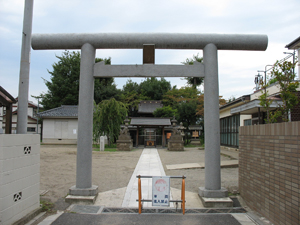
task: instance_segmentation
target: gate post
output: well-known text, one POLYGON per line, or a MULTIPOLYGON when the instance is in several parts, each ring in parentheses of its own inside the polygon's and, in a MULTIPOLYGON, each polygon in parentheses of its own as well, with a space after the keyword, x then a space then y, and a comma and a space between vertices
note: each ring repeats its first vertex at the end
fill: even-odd
POLYGON ((217 49, 216 45, 212 44, 207 44, 204 48, 203 54, 204 58, 205 75, 204 80, 204 116, 205 138, 205 187, 199 187, 199 194, 201 197, 214 198, 221 198, 227 196, 227 190, 221 187, 220 154, 220 136, 219 113, 219 95, 218 72, 218 62, 217 49))
POLYGON ((93 111, 94 79, 93 75, 95 60, 95 48, 91 44, 87 43, 82 46, 81 51, 80 74, 79 98, 78 113, 78 127, 77 150, 76 179, 76 186, 72 186, 69 191, 70 195, 85 196, 93 196, 97 195, 98 191, 98 186, 92 185, 92 150, 93 128, 93 111))

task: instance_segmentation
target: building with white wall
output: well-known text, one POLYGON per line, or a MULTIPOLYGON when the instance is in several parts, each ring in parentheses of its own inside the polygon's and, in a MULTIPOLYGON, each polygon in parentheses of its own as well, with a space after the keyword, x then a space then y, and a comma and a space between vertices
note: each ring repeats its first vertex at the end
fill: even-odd
POLYGON ((62 105, 62 106, 39 113, 39 117, 43 119, 42 142, 45 144, 77 144, 78 119, 78 106, 72 105, 62 105))
MULTIPOLYGON (((264 89, 260 89, 249 95, 245 95, 238 98, 224 105, 220 106, 219 110, 220 120, 220 127, 221 145, 236 147, 240 146, 238 140, 239 138, 239 126, 247 126, 251 125, 264 124, 266 119, 267 115, 266 109, 261 106, 259 98, 264 91, 264 89)), ((272 102, 268 110, 275 110, 278 106, 283 104, 281 100, 279 95, 280 89, 278 83, 274 83, 267 88, 268 98, 272 99, 272 102)), ((300 103, 291 110, 290 117, 290 121, 300 121, 300 103)), ((300 86, 297 90, 297 95, 300 102, 300 86)))
POLYGON ((298 57, 298 61, 297 65, 298 69, 298 80, 300 80, 300 59, 299 61, 300 57, 300 35, 298 38, 292 41, 292 42, 285 46, 287 48, 290 50, 294 50, 297 51, 298 57))
MULTIPOLYGON (((41 124, 36 123, 38 122, 37 114, 38 106, 32 102, 28 102, 28 109, 27 116, 28 114, 27 123, 27 132, 28 134, 41 133, 41 124)), ((18 102, 17 102, 12 105, 12 116, 11 120, 12 122, 11 133, 15 134, 17 130, 17 122, 18 106, 18 102)), ((2 115, 3 113, 2 120, 2 129, 4 129, 6 124, 7 117, 6 112, 7 112, 7 108, 6 107, 2 107, 2 115)), ((18 98, 15 99, 18 101, 18 98)))

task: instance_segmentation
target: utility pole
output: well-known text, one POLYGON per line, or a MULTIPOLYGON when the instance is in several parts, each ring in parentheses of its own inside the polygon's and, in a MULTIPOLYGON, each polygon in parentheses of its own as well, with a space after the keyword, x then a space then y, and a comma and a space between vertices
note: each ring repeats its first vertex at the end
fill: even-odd
POLYGON ((18 103, 17 126, 17 134, 27 134, 27 128, 28 106, 29 84, 30 62, 31 40, 32 27, 33 7, 33 0, 25 0, 24 13, 23 26, 22 39, 21 56, 20 69, 19 82, 18 103))

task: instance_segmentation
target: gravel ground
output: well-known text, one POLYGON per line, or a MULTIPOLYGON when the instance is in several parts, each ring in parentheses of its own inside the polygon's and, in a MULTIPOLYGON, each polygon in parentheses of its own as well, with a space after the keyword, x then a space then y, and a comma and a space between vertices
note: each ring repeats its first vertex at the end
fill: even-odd
MULTIPOLYGON (((74 145, 41 145, 40 168, 40 189, 49 191, 42 197, 54 203, 59 202, 63 202, 62 200, 68 193, 69 188, 75 184, 76 180, 76 153, 77 147, 74 145)), ((92 183, 98 186, 100 192, 126 187, 129 181, 142 152, 142 149, 134 149, 133 151, 127 152, 93 152, 92 175, 92 183)), ((158 149, 161 160, 167 175, 186 176, 186 190, 197 193, 200 186, 204 186, 204 169, 193 169, 167 170, 166 165, 189 163, 195 163, 204 162, 204 150, 198 150, 198 148, 189 148, 182 152, 171 152, 164 149, 158 149)), ((222 185, 223 187, 231 189, 238 186, 238 168, 221 169, 222 185)), ((181 189, 181 179, 171 179, 171 186, 176 188, 181 189)), ((231 160, 227 157, 221 156, 221 160, 231 160)))

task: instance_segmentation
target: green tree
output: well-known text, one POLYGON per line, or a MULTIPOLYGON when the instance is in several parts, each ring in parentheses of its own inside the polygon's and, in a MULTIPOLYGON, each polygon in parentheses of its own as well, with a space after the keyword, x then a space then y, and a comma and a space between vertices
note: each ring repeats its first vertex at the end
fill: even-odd
MULTIPOLYGON (((187 82, 188 85, 193 87, 196 88, 202 84, 204 79, 201 77, 187 77, 185 78, 184 78, 187 82)), ((199 57, 199 52, 197 55, 193 55, 193 57, 192 58, 188 58, 183 62, 182 63, 182 64, 187 65, 193 65, 195 61, 202 63, 203 61, 203 57, 199 57)))
POLYGON ((169 91, 164 95, 163 102, 164 106, 169 106, 177 111, 176 116, 178 123, 182 122, 187 129, 185 130, 187 143, 188 143, 188 138, 187 133, 190 133, 188 128, 190 125, 198 123, 203 116, 203 94, 195 88, 190 86, 186 86, 179 89, 175 88, 169 91))
MULTIPOLYGON (((52 71, 47 70, 50 74, 50 81, 43 79, 48 89, 47 93, 41 94, 42 98, 41 103, 44 107, 45 110, 61 106, 62 105, 78 105, 79 87, 80 63, 81 55, 80 57, 80 52, 74 52, 64 51, 61 56, 56 56, 59 60, 52 65, 52 71)), ((104 98, 100 96, 105 96, 106 98, 115 97, 112 93, 113 91, 110 89, 116 89, 113 78, 105 78, 101 79, 95 79, 95 88, 96 102, 99 102, 104 98), (103 95, 108 92, 110 94, 103 95)), ((105 64, 110 64, 111 58, 105 59, 96 58, 96 62, 105 61, 105 64)), ((115 95, 119 94, 116 90, 115 95)))
POLYGON ((130 79, 127 80, 125 85, 123 85, 123 91, 124 93, 139 92, 139 84, 136 82, 134 82, 130 79))
POLYGON ((183 102, 179 103, 178 108, 177 106, 178 114, 178 122, 182 122, 183 124, 187 129, 188 132, 188 127, 193 124, 196 124, 197 120, 198 122, 199 117, 200 116, 196 115, 197 111, 197 101, 195 100, 190 100, 192 101, 183 102))
POLYGON ((157 108, 153 113, 154 117, 171 117, 176 116, 177 118, 177 109, 172 109, 172 107, 170 106, 164 106, 161 108, 157 108))
POLYGON ((128 115, 131 116, 137 116, 138 114, 138 106, 141 100, 145 100, 148 98, 146 98, 138 92, 140 88, 138 83, 134 82, 130 79, 128 79, 123 87, 121 97, 121 101, 126 104, 126 105, 128 109, 128 115))
POLYGON ((147 78, 143 81, 140 83, 138 92, 149 100, 161 100, 164 94, 170 90, 171 90, 171 86, 170 82, 162 78, 159 80, 155 77, 150 77, 152 78, 147 78))
POLYGON ((171 106, 172 108, 176 108, 178 104, 178 103, 192 100, 196 100, 201 92, 194 88, 185 86, 186 87, 179 88, 181 89, 174 88, 171 90, 170 90, 163 95, 163 99, 162 101, 165 106, 171 106))
POLYGON ((100 103, 101 101, 109 99, 114 98, 119 101, 121 98, 122 91, 118 89, 117 88, 115 83, 114 82, 114 78, 96 78, 94 82, 94 99, 96 103, 100 103))
POLYGON ((268 98, 269 92, 268 93, 267 88, 271 83, 269 82, 267 83, 263 81, 261 81, 261 94, 258 99, 260 100, 260 105, 266 110, 267 116, 266 120, 264 121, 267 123, 272 123, 276 122, 276 118, 279 117, 279 111, 273 112, 270 112, 270 107, 273 101, 271 98, 268 98), (271 117, 270 118, 270 113, 271 113, 271 117))
POLYGON ((271 79, 276 79, 279 85, 280 89, 280 93, 279 95, 282 100, 283 103, 278 109, 281 113, 274 114, 275 117, 281 116, 283 121, 289 121, 289 117, 288 116, 291 109, 298 104, 299 101, 297 95, 294 93, 298 90, 296 90, 299 86, 299 82, 295 80, 295 76, 294 69, 297 62, 284 61, 284 62, 277 61, 274 65, 272 70, 271 71, 271 79))
POLYGON ((271 71, 270 77, 268 81, 262 82, 261 86, 263 90, 259 98, 261 107, 265 108, 267 113, 267 117, 265 120, 266 123, 275 123, 280 117, 282 121, 289 121, 289 113, 294 106, 298 104, 299 101, 297 95, 295 94, 296 90, 299 86, 299 82, 295 81, 295 77, 294 68, 297 62, 293 63, 289 61, 276 61, 271 71), (267 89, 270 85, 276 83, 278 84, 280 89, 279 96, 284 104, 278 106, 277 110, 270 111, 270 106, 273 101, 270 97, 268 97, 269 93, 268 93, 267 89))
POLYGON ((108 143, 109 145, 115 141, 118 137, 120 130, 120 125, 123 124, 125 118, 127 114, 127 109, 125 104, 119 101, 117 101, 113 98, 112 98, 108 100, 103 100, 102 102, 97 105, 96 103, 94 104, 93 125, 93 136, 95 141, 97 141, 101 135, 106 135, 108 139, 108 143))

